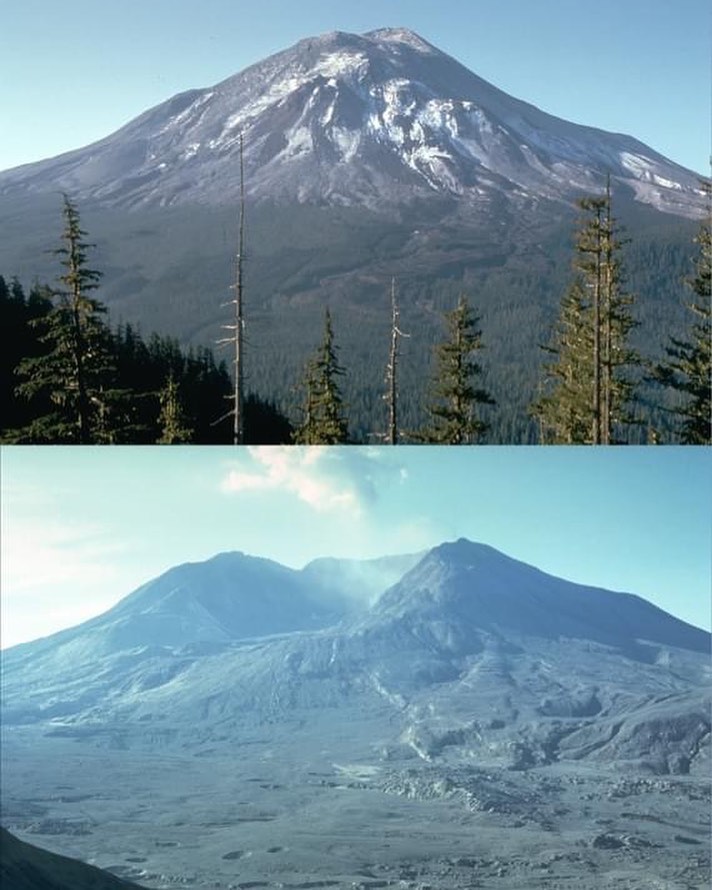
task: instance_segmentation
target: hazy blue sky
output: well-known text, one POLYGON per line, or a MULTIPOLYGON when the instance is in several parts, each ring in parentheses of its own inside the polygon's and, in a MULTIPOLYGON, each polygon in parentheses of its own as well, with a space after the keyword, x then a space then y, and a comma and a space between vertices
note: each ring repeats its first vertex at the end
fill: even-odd
POLYGON ((710 625, 712 458, 710 450, 686 448, 435 448, 431 447, 367 448, 61 448, 4 447, 2 451, 2 641, 5 646, 44 635, 103 611, 136 587, 175 564, 205 559, 221 551, 240 550, 298 567, 318 556, 368 557, 417 551, 462 536, 483 542, 542 569, 574 581, 640 594, 685 620, 705 628, 710 625))
POLYGON ((0 170, 54 155, 104 137, 141 112, 183 90, 211 85, 304 37, 336 29, 361 32, 385 26, 408 26, 502 89, 549 112, 574 121, 634 135, 676 161, 701 173, 709 174, 710 134, 710 59, 712 16, 708 0, 463 0, 347 0, 258 0, 89 0, 26 0, 2 3, 0 69, 0 170))

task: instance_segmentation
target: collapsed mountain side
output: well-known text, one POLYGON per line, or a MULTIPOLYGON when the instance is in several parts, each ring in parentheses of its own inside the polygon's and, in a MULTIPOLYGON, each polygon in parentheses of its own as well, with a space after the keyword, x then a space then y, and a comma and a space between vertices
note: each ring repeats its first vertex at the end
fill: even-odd
POLYGON ((7 728, 32 726, 51 735, 117 741, 122 745, 178 744, 190 747, 237 740, 264 726, 339 735, 355 719, 371 726, 382 755, 523 769, 564 760, 614 765, 666 774, 701 773, 709 757, 709 636, 634 596, 584 587, 552 577, 481 544, 461 540, 402 561, 392 557, 357 570, 352 562, 343 564, 347 579, 329 605, 328 588, 339 574, 340 562, 314 564, 301 573, 242 554, 224 554, 206 562, 179 567, 138 589, 110 611, 78 627, 4 653, 3 722, 7 728), (400 581, 375 596, 376 580, 405 569, 400 581), (357 605, 352 579, 369 579, 372 585, 357 605))

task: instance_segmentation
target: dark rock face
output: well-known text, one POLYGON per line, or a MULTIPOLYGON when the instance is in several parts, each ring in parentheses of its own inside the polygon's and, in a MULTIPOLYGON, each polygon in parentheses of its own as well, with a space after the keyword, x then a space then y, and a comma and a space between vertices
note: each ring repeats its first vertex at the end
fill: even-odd
POLYGON ((0 827, 0 883, 8 890, 132 890, 139 890, 138 885, 127 882, 112 875, 68 857, 60 856, 21 841, 5 829, 0 827))

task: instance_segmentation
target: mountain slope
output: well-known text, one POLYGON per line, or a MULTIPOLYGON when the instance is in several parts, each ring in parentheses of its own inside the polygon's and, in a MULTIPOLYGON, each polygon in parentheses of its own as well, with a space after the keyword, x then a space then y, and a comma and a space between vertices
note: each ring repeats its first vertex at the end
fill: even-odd
POLYGON ((346 605, 346 611, 363 609, 365 605, 377 601, 385 590, 394 584, 421 559, 424 553, 364 560, 348 560, 325 557, 316 559, 306 565, 302 571, 302 577, 315 594, 320 589, 330 601, 340 600, 346 605))
POLYGON ((17 838, 4 828, 0 827, 0 882, 6 890, 133 890, 138 890, 139 885, 127 882, 99 869, 67 857, 54 854, 22 841, 17 838))
POLYGON ((105 613, 80 625, 42 640, 22 645, 13 650, 24 657, 60 651, 73 660, 85 660, 147 646, 173 648, 202 643, 226 643, 234 640, 326 626, 341 617, 338 604, 329 606, 312 598, 299 573, 271 561, 236 552, 221 554, 201 563, 190 563, 176 567, 143 585, 105 613))
POLYGON ((179 565, 142 585, 106 612, 77 626, 42 639, 14 647, 12 661, 31 660, 41 655, 81 662, 145 647, 171 649, 214 644, 218 646, 236 641, 331 626, 351 612, 362 610, 417 562, 423 556, 415 554, 367 560, 315 559, 300 570, 290 569, 273 561, 236 552, 218 554, 207 561, 179 565))
POLYGON ((344 607, 335 599, 330 603, 320 596, 312 596, 300 573, 268 560, 237 553, 221 554, 205 562, 181 565, 146 583, 102 615, 41 640, 20 645, 2 654, 6 696, 5 705, 11 712, 15 702, 24 714, 39 719, 72 713, 121 692, 123 683, 132 688, 147 688, 167 682, 201 654, 221 651, 235 641, 327 626, 338 620, 344 607), (39 682, 28 698, 15 698, 9 691, 28 674, 37 676, 39 682), (42 677, 58 679, 49 701, 44 696, 42 677), (137 673, 141 677, 135 682, 127 678, 137 673))
POLYGON ((502 92, 408 29, 385 29, 358 35, 336 32, 304 40, 211 88, 185 92, 152 109, 101 142, 56 158, 0 174, 0 194, 67 190, 80 200, 94 199, 109 206, 236 203, 239 192, 239 137, 244 136, 248 194, 260 200, 383 208, 435 196, 457 198, 483 213, 495 212, 502 200, 517 204, 540 199, 571 201, 579 194, 602 188, 607 173, 637 199, 667 212, 694 216, 703 207, 696 176, 633 138, 564 122, 502 92))
MULTIPOLYGON (((559 759, 610 759, 643 762, 656 771, 690 771, 706 748, 710 635, 667 614, 635 596, 585 587, 555 578, 487 547, 461 539, 432 549, 369 607, 364 599, 361 615, 348 611, 339 625, 328 627, 325 613, 293 614, 289 633, 283 615, 278 636, 245 637, 242 618, 248 611, 274 613, 277 603, 264 578, 302 576, 241 554, 224 555, 195 568, 212 582, 217 566, 236 562, 242 570, 233 575, 232 591, 209 585, 174 587, 177 569, 134 593, 95 623, 3 653, 3 721, 6 726, 45 725, 53 733, 88 739, 107 733, 124 745, 179 739, 184 747, 242 738, 259 727, 321 726, 323 733, 341 735, 353 720, 373 722, 379 735, 424 759, 471 756, 519 767, 559 759), (158 626, 155 615, 191 621, 198 603, 211 603, 212 615, 239 617, 230 639, 218 634, 186 645, 146 644, 158 626), (96 627, 111 627, 128 620, 134 636, 112 636, 112 647, 92 648, 96 627), (255 573, 260 583, 234 585, 255 573)), ((312 609, 314 600, 299 589, 298 609, 312 609)), ((276 625, 262 622, 261 630, 276 632, 276 625)), ((281 603, 291 594, 280 587, 281 603)))
POLYGON ((514 635, 556 640, 567 638, 584 639, 634 652, 637 642, 641 640, 702 653, 709 652, 709 634, 675 618, 636 596, 578 585, 552 576, 502 554, 490 547, 461 539, 435 548, 380 599, 364 622, 366 628, 407 622, 425 625, 430 621, 448 622, 454 636, 449 644, 457 649, 454 639, 459 636, 465 651, 477 634, 483 631, 510 637, 514 635))
MULTIPOLYGON (((401 28, 360 35, 334 33, 307 39, 210 88, 190 91, 150 110, 100 142, 62 156, 0 173, 0 274, 26 282, 57 280, 57 259, 51 252, 61 233, 61 189, 78 201, 84 225, 98 248, 90 260, 104 275, 101 294, 114 319, 198 345, 211 345, 224 336, 225 306, 234 274, 239 184, 239 133, 244 133, 247 200, 245 311, 251 349, 246 350, 246 376, 256 391, 298 419, 296 387, 328 304, 347 375, 343 382, 352 435, 361 442, 382 434, 386 423, 382 391, 388 347, 390 281, 397 278, 404 330, 414 335, 403 343, 401 417, 404 432, 421 429, 425 422, 423 383, 432 371, 432 347, 442 336, 442 314, 468 294, 482 319, 485 384, 498 404, 489 413, 488 443, 533 443, 538 432, 527 408, 534 398, 543 355, 537 344, 546 343, 569 279, 577 199, 602 190, 610 172, 615 214, 632 239, 624 260, 628 285, 636 295, 634 345, 652 363, 662 358, 662 332, 685 338, 684 279, 691 271, 696 220, 705 212, 697 177, 634 139, 559 120, 497 89, 415 34, 401 28)), ((667 413, 659 412, 650 422, 666 436, 667 413)), ((635 443, 646 441, 643 427, 631 435, 635 443)))
POLYGON ((108 611, 73 628, 16 647, 3 653, 6 716, 13 712, 17 718, 45 719, 74 713, 110 697, 164 685, 203 656, 246 646, 246 641, 329 627, 353 612, 362 610, 419 558, 413 555, 361 561, 333 559, 315 560, 299 572, 268 560, 236 552, 220 554, 206 561, 177 566, 138 588, 108 611), (38 679, 28 697, 13 695, 30 675, 38 679), (45 696, 49 677, 54 690, 47 700, 45 696))
MULTIPOLYGON (((483 545, 461 540, 435 547, 414 564, 412 558, 370 562, 319 560, 300 573, 240 554, 222 555, 203 564, 180 567, 145 585, 96 622, 2 653, 2 824, 25 835, 52 835, 52 848, 106 865, 114 873, 157 886, 289 887, 403 886, 461 890, 474 886, 546 888, 575 884, 583 890, 652 886, 705 887, 709 830, 710 692, 709 635, 664 613, 639 598, 562 581, 483 545), (299 629, 246 638, 249 617, 295 603, 311 611, 331 590, 345 611, 337 625, 299 629), (164 629, 169 636, 194 620, 198 640, 177 645, 130 645, 164 629), (374 570, 380 577, 403 570, 399 581, 372 601, 374 570), (353 588, 360 578, 366 581, 360 613, 353 588), (132 633, 112 635, 111 626, 123 623, 132 633)), ((51 859, 47 867, 59 879, 67 863, 51 859)), ((12 883, 8 886, 39 890, 37 884, 12 883)), ((259 629, 275 628, 263 613, 259 629)), ((72 873, 72 890, 85 886, 72 873)))

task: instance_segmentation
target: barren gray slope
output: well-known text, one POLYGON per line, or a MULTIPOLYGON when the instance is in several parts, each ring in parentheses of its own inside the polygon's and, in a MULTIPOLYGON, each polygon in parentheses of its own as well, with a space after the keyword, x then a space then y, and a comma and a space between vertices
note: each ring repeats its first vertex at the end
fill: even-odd
POLYGON ((298 572, 271 561, 236 552, 218 555, 204 562, 180 565, 144 584, 105 613, 78 626, 41 640, 15 647, 10 658, 10 664, 17 659, 31 659, 40 654, 64 652, 66 656, 81 661, 142 646, 178 647, 194 643, 222 643, 236 639, 324 626, 335 622, 340 616, 339 606, 328 606, 311 595, 298 572))
POLYGON ((185 92, 144 113, 117 132, 86 148, 0 174, 0 194, 66 190, 78 199, 125 206, 236 202, 239 188, 239 135, 244 135, 248 193, 259 200, 374 207, 383 209, 419 198, 450 196, 486 212, 492 202, 546 199, 572 201, 577 195, 602 188, 607 173, 638 200, 670 213, 695 216, 703 207, 697 175, 670 161, 632 137, 610 133, 558 119, 497 89, 408 29, 385 29, 361 35, 336 32, 305 40, 212 87, 185 92))
MULTIPOLYGON (((111 634, 112 649, 102 649, 80 628, 69 642, 46 640, 38 651, 24 646, 5 655, 4 702, 6 723, 24 724, 53 719, 56 732, 122 728, 129 742, 154 738, 157 729, 191 744, 268 723, 290 725, 306 718, 328 723, 338 735, 358 713, 373 715, 380 739, 427 760, 445 755, 519 767, 562 759, 622 760, 660 772, 697 770, 708 744, 709 635, 630 595, 584 587, 549 576, 485 546, 462 540, 433 549, 361 616, 346 617, 339 626, 312 630, 292 616, 290 626, 262 623, 252 635, 217 636, 179 646, 145 644, 167 613, 186 625, 195 612, 195 598, 175 599, 168 576, 129 597, 114 610, 133 633, 124 649, 116 645, 115 622, 99 622, 100 631, 111 634), (145 601, 172 605, 168 613, 145 608, 145 601)), ((276 602, 257 585, 249 592, 240 591, 236 602, 251 598, 254 613, 272 614, 276 602)), ((226 591, 216 598, 222 615, 235 614, 226 591)))
POLYGON ((139 587, 107 612, 80 625, 39 640, 23 644, 3 653, 4 706, 6 719, 18 705, 26 718, 32 712, 37 719, 75 712, 111 694, 121 694, 122 683, 131 688, 160 685, 200 656, 220 652, 234 642, 332 626, 349 613, 366 608, 390 583, 412 565, 417 556, 388 557, 377 560, 315 560, 299 572, 271 561, 238 553, 224 553, 204 562, 180 565, 139 587))
POLYGON ((387 557, 371 560, 315 559, 301 570, 294 570, 267 559, 250 556, 240 552, 230 552, 217 555, 206 561, 182 564, 143 584, 106 612, 77 626, 14 648, 7 657, 6 666, 34 662, 40 656, 84 662, 140 647, 175 648, 203 644, 220 644, 237 640, 331 626, 351 612, 363 610, 419 560, 422 554, 387 557))
POLYGON ((637 641, 647 641, 708 654, 711 635, 672 616, 637 596, 584 586, 557 578, 509 557, 488 546, 461 539, 437 547, 380 599, 364 622, 364 626, 407 621, 414 618, 419 621, 436 620, 451 622, 452 633, 460 636, 461 644, 451 640, 447 645, 455 652, 474 651, 477 632, 497 632, 503 635, 522 634, 546 639, 579 638, 618 647, 635 658, 637 641))
MULTIPOLYGON (((433 549, 367 611, 333 627, 223 642, 121 650, 82 662, 59 660, 49 672, 46 650, 31 651, 3 679, 3 824, 74 856, 90 857, 116 873, 164 890, 180 886, 335 888, 403 886, 411 890, 465 890, 478 885, 503 890, 615 890, 685 890, 703 885, 709 870, 709 655, 699 650, 710 638, 632 596, 568 584, 478 544, 462 540, 433 549)), ((124 610, 139 614, 143 595, 125 600, 124 610)))

